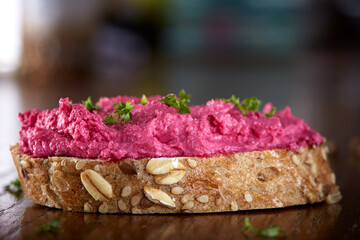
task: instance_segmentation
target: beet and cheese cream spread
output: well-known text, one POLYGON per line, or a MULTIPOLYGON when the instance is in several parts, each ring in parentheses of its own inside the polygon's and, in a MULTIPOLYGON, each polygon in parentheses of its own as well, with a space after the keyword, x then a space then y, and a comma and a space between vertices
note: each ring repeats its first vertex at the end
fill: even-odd
POLYGON ((262 111, 258 111, 259 101, 255 98, 248 98, 241 102, 234 96, 229 99, 210 100, 205 105, 187 106, 190 97, 183 90, 177 98, 173 93, 164 97, 156 96, 139 98, 124 96, 110 98, 102 97, 96 105, 92 105, 90 98, 82 104, 71 103, 68 98, 59 99, 59 107, 51 110, 40 110, 36 109, 18 114, 22 124, 19 142, 21 153, 36 157, 63 156, 109 160, 119 160, 127 158, 139 159, 149 157, 198 156, 207 156, 268 149, 290 149, 295 150, 308 145, 320 145, 323 141, 321 135, 309 127, 303 120, 293 116, 289 107, 276 112, 270 103, 266 104, 262 111))

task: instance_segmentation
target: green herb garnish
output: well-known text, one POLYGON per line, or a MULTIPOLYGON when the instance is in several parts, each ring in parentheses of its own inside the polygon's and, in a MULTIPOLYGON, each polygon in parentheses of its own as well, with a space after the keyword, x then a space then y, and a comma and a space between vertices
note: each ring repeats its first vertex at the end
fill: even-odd
POLYGON ((258 111, 261 104, 261 101, 255 97, 247 97, 249 98, 245 98, 242 102, 242 106, 243 105, 246 112, 251 111, 258 111))
MULTIPOLYGON (((244 116, 245 115, 246 116, 247 115, 249 111, 259 111, 259 108, 261 104, 261 102, 258 98, 254 97, 249 97, 240 102, 240 99, 238 98, 234 95, 232 95, 231 98, 227 99, 221 98, 223 99, 219 99, 228 103, 233 103, 236 107, 240 109, 244 116)), ((265 113, 264 115, 267 117, 271 117, 275 114, 276 110, 276 108, 272 108, 270 113, 265 113)))
POLYGON ((233 103, 236 107, 240 109, 245 117, 248 113, 248 111, 258 111, 261 101, 255 97, 249 97, 240 102, 240 99, 238 98, 234 95, 232 95, 230 99, 219 99, 229 103, 233 103))
POLYGON ((113 106, 114 107, 116 108, 114 112, 112 113, 115 115, 107 114, 106 118, 103 122, 107 124, 117 124, 119 123, 119 119, 124 123, 132 118, 132 115, 131 110, 135 107, 129 102, 131 101, 126 101, 128 102, 124 103, 120 101, 119 103, 114 103, 113 106))
POLYGON ((217 100, 221 100, 224 101, 227 103, 232 103, 241 110, 242 110, 242 111, 245 116, 247 114, 244 112, 243 111, 244 110, 242 106, 239 98, 238 98, 234 95, 232 95, 231 98, 227 99, 222 98, 217 100))
POLYGON ((183 89, 182 89, 179 94, 179 99, 185 103, 186 103, 186 104, 190 102, 191 95, 190 94, 186 94, 185 90, 183 89))
POLYGON ((177 99, 174 94, 168 94, 168 95, 159 100, 158 101, 162 102, 169 106, 173 107, 179 110, 178 112, 181 113, 190 113, 190 109, 185 102, 182 101, 177 99))
POLYGON ((140 104, 145 105, 148 103, 148 100, 145 94, 143 94, 141 99, 140 104))
POLYGON ((16 196, 16 197, 20 197, 22 193, 22 189, 21 184, 19 179, 15 179, 15 180, 10 182, 9 184, 5 186, 5 191, 6 191, 16 196))
POLYGON ((132 119, 132 115, 131 111, 134 107, 130 102, 130 100, 125 103, 121 102, 119 104, 115 104, 112 106, 116 107, 114 114, 115 114, 120 117, 123 122, 130 121, 131 117, 132 119))
POLYGON ((57 216, 53 221, 46 225, 42 226, 40 226, 38 227, 38 231, 44 233, 53 233, 57 232, 62 231, 62 230, 59 224, 60 220, 59 216, 58 218, 57 216))
POLYGON ((112 125, 113 124, 118 124, 118 118, 117 118, 112 115, 108 113, 107 114, 105 120, 103 122, 106 124, 112 125))
POLYGON ((90 96, 86 99, 88 100, 83 101, 85 100, 82 101, 83 106, 84 104, 86 108, 91 112, 94 110, 100 110, 101 108, 99 106, 95 105, 92 104, 92 101, 90 96))
POLYGON ((191 95, 190 94, 186 94, 184 90, 181 90, 179 94, 179 98, 178 100, 174 94, 169 94, 158 101, 162 102, 169 106, 173 107, 179 110, 178 112, 181 113, 190 113, 190 109, 187 105, 188 102, 190 102, 191 95))
POLYGON ((244 220, 245 221, 243 231, 250 230, 254 232, 258 235, 264 237, 273 238, 271 237, 276 237, 280 234, 287 234, 287 232, 283 230, 281 226, 276 225, 272 225, 266 228, 262 229, 258 229, 254 227, 250 224, 249 218, 247 215, 244 220))
POLYGON ((273 116, 275 114, 276 110, 276 109, 274 106, 269 113, 265 113, 264 115, 269 118, 273 116))

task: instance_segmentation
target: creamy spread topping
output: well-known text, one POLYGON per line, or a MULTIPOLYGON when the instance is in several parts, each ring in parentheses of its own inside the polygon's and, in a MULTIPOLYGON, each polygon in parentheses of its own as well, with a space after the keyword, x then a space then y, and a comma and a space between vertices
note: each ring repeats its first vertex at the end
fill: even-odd
MULTIPOLYGON (((216 154, 229 154, 239 152, 270 149, 298 149, 307 145, 318 145, 322 143, 322 138, 320 134, 309 127, 303 120, 293 116, 289 107, 277 112, 271 117, 266 117, 263 113, 250 111, 246 116, 232 103, 227 103, 221 100, 210 100, 205 105, 191 106, 191 114, 179 113, 177 109, 158 101, 162 96, 149 97, 147 105, 140 104, 141 98, 122 96, 111 98, 103 97, 99 104, 101 109, 91 111, 87 110, 83 104, 71 104, 68 98, 60 99, 58 108, 43 111, 36 109, 18 114, 22 124, 19 143, 22 153, 28 154, 34 157, 45 157, 57 155, 85 158, 97 158, 105 160, 115 160, 130 158, 186 156, 208 156, 216 154), (125 102, 129 101, 134 107, 131 111, 132 116, 130 120, 116 124, 107 124, 103 122, 108 114, 112 114, 114 110, 113 103, 125 102)), ((269 111, 273 105, 267 104, 264 108, 264 112, 269 111)))

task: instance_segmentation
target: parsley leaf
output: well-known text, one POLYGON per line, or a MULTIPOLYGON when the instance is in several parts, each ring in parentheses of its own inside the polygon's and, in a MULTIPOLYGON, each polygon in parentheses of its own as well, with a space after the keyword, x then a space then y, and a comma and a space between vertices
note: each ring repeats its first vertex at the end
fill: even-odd
POLYGON ((265 113, 264 115, 269 118, 273 116, 275 114, 276 110, 276 109, 274 106, 269 113, 265 113))
POLYGON ((132 119, 132 115, 131 111, 134 107, 130 102, 130 100, 125 103, 121 102, 117 105, 115 110, 114 113, 115 114, 119 116, 124 123, 127 121, 130 121, 131 117, 132 119))
POLYGON ((107 114, 105 120, 103 121, 106 125, 107 124, 111 125, 115 123, 116 124, 118 124, 118 118, 116 118, 112 115, 108 113, 107 114))
POLYGON ((227 103, 232 103, 242 111, 243 115, 247 115, 247 113, 243 106, 242 106, 239 98, 238 98, 234 95, 232 95, 230 99, 223 99, 225 98, 219 99, 226 102, 227 103))
POLYGON ((90 96, 86 99, 88 100, 83 101, 85 100, 82 101, 83 106, 84 104, 86 108, 91 112, 94 110, 100 110, 101 108, 99 106, 95 105, 92 104, 92 101, 90 96))
POLYGON ((242 102, 242 104, 243 104, 246 111, 258 111, 261 104, 261 101, 255 97, 247 97, 249 98, 245 98, 242 102))
MULTIPOLYGON (((259 111, 259 108, 261 104, 261 102, 258 98, 254 97, 249 97, 240 102, 240 99, 238 98, 234 95, 232 95, 230 99, 223 99, 225 98, 218 99, 224 101, 227 103, 233 103, 236 107, 240 109, 244 116, 245 115, 246 116, 247 115, 249 111, 259 111)), ((275 113, 276 112, 276 108, 272 108, 270 112, 271 113, 265 113, 264 115, 267 117, 272 117, 275 113)))
POLYGON ((62 230, 59 224, 60 220, 59 216, 58 218, 57 216, 53 221, 48 224, 43 226, 39 226, 38 229, 38 231, 45 233, 54 233, 59 231, 63 231, 62 230))
POLYGON ((16 197, 20 197, 22 193, 22 189, 21 184, 19 179, 18 178, 16 179, 15 180, 10 182, 9 184, 5 186, 5 191, 6 191, 16 196, 16 197))
POLYGON ((132 114, 131 111, 134 107, 130 102, 130 100, 125 103, 121 102, 121 101, 118 103, 114 103, 113 106, 114 107, 116 108, 112 115, 107 113, 105 120, 103 122, 107 124, 118 124, 119 122, 119 118, 124 123, 132 118, 132 114))
POLYGON ((185 103, 189 103, 190 101, 191 96, 190 94, 186 94, 185 90, 183 89, 182 89, 179 94, 179 99, 185 103))
POLYGON ((249 218, 247 215, 244 220, 245 222, 244 221, 245 227, 244 225, 243 231, 250 230, 254 232, 258 235, 264 237, 270 237, 268 238, 277 237, 280 233, 286 234, 287 232, 283 230, 281 226, 273 225, 263 229, 258 229, 254 227, 250 224, 249 218))
POLYGON ((145 105, 148 103, 148 100, 145 94, 143 94, 141 99, 140 104, 145 105))
POLYGON ((177 99, 174 94, 168 94, 168 95, 159 100, 158 101, 162 102, 169 106, 173 107, 179 110, 178 112, 181 113, 190 113, 190 109, 184 101, 180 100, 177 99))

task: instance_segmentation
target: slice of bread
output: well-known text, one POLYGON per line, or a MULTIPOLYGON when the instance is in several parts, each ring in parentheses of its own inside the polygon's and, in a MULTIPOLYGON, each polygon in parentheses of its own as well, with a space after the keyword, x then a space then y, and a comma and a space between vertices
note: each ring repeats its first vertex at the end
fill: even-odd
POLYGON ((338 187, 335 183, 335 174, 331 171, 327 158, 327 149, 325 145, 292 150, 283 149, 256 151, 205 157, 145 158, 140 160, 126 159, 115 162, 59 156, 44 158, 33 158, 25 154, 21 154, 18 143, 10 148, 23 190, 27 198, 39 204, 71 211, 113 213, 121 212, 138 214, 161 213, 199 213, 222 212, 255 209, 277 208, 325 201, 330 204, 340 201, 341 197, 338 187))

